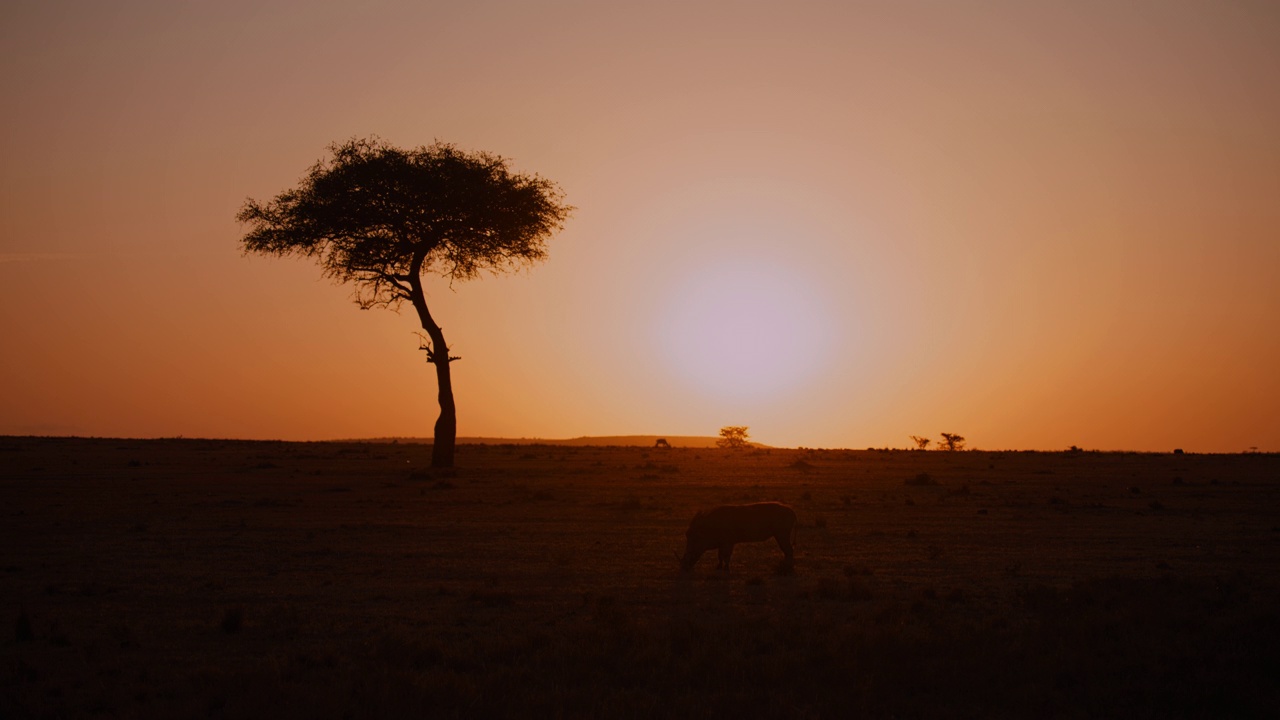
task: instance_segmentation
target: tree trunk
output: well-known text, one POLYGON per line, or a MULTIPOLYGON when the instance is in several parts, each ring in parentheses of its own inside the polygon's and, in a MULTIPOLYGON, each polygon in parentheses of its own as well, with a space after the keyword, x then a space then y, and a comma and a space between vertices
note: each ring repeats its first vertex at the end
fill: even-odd
POLYGON ((411 300, 418 313, 422 327, 428 335, 431 345, 428 351, 428 359, 436 368, 440 414, 435 424, 432 457, 432 468, 448 468, 453 466, 457 427, 456 410, 452 389, 450 365, 455 358, 450 356, 442 329, 434 320, 429 311, 422 288, 420 275, 421 259, 415 263, 410 279, 411 300))
POLYGON ((431 361, 436 367, 440 413, 434 427, 434 435, 432 459, 432 467, 437 468, 453 467, 456 438, 456 409, 452 390, 450 365, 453 359, 449 355, 442 330, 437 325, 433 331, 426 328, 431 339, 433 349, 431 361))

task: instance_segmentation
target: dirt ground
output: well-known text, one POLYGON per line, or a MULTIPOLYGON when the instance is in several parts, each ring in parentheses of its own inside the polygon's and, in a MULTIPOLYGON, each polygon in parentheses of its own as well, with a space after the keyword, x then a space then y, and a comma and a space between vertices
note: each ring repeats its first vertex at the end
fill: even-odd
POLYGON ((725 717, 1271 717, 1280 693, 1280 456, 1110 453, 947 452, 462 445, 453 471, 430 470, 428 445, 23 438, 0 438, 0 717, 725 717), (676 565, 688 521, 698 508, 763 500, 786 501, 800 516, 795 569, 789 573, 774 542, 738 545, 729 572, 717 572, 713 553, 686 575, 676 565))

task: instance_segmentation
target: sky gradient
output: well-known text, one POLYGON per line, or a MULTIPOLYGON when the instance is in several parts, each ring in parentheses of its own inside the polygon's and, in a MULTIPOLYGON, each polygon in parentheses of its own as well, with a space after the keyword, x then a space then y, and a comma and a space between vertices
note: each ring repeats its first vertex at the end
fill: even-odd
POLYGON ((310 439, 429 435, 436 415, 434 375, 418 350, 413 312, 361 311, 309 261, 242 256, 235 214, 247 197, 266 200, 295 183, 333 141, 374 134, 403 147, 440 140, 509 157, 514 168, 557 181, 577 211, 531 271, 455 285, 429 282, 430 303, 452 346, 460 436, 555 437, 634 434, 714 435, 721 425, 746 425, 761 443, 818 447, 907 446, 910 435, 963 434, 975 448, 1280 451, 1280 7, 1270 2, 479 2, 429 3, 390 1, 360 3, 8 2, 0 10, 0 151, 0 433, 310 439))

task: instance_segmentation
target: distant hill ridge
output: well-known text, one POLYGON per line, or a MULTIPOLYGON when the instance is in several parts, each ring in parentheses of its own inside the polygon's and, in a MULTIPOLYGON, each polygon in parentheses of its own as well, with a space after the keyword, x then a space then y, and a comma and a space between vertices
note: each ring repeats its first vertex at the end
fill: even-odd
MULTIPOLYGON (((671 447, 707 448, 716 447, 716 442, 720 438, 713 436, 634 435, 622 436, 586 436, 568 439, 474 437, 457 437, 457 444, 522 445, 597 446, 653 447, 658 439, 665 439, 671 447)), ((412 437, 361 438, 353 442, 388 443, 392 442, 428 444, 432 442, 431 438, 412 437)))

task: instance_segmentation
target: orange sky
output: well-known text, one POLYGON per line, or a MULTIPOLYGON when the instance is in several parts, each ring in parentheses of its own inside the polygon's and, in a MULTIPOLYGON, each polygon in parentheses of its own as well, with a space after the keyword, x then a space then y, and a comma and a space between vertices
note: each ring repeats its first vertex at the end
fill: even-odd
POLYGON ((976 448, 1067 448, 1221 451, 1280 450, 1280 7, 1271 2, 596 2, 385 2, 362 3, 7 2, 0 9, 0 150, 0 433, 313 439, 429 434, 436 414, 433 374, 417 349, 413 312, 360 311, 308 261, 241 257, 234 215, 247 196, 265 200, 295 183, 331 142, 374 133, 405 147, 441 140, 497 153, 560 184, 578 211, 550 246, 550 261, 522 274, 433 289, 433 310, 461 361, 454 366, 460 435, 535 437, 632 434, 713 435, 724 424, 750 425, 753 438, 769 444, 837 447, 906 446, 909 434, 963 433, 976 448))

